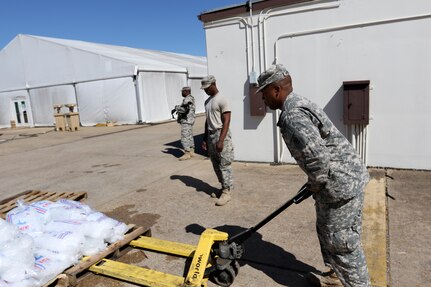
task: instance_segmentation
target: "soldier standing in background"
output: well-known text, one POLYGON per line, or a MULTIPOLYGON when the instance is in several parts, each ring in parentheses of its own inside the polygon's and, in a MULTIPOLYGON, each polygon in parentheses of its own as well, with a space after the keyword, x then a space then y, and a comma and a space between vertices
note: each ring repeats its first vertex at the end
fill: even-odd
POLYGON ((181 105, 177 105, 173 111, 172 109, 172 113, 177 112, 177 121, 181 126, 181 143, 183 147, 184 151, 184 155, 179 158, 180 161, 187 160, 194 156, 194 147, 195 149, 193 134, 193 126, 195 122, 195 102, 194 98, 191 94, 191 87, 182 87, 182 94, 183 100, 181 105))
MULTIPOLYGON (((220 94, 216 85, 216 80, 214 76, 210 75, 201 80, 201 87, 209 97, 205 102, 205 108, 206 118, 204 138, 202 145, 203 150, 207 150, 217 177, 222 186, 221 194, 216 203, 217 206, 222 206, 231 200, 231 192, 233 188, 232 168, 231 164, 234 159, 234 150, 232 142, 230 129, 231 111, 229 103, 226 96, 220 94)), ((214 192, 210 197, 219 197, 214 192)))
POLYGON ((277 125, 290 152, 301 168, 308 176, 307 188, 314 193, 315 205, 317 218, 316 227, 324 263, 329 268, 328 272, 307 274, 307 279, 316 286, 347 286, 370 287, 370 283, 366 261, 360 238, 362 226, 362 212, 364 196, 364 189, 369 180, 369 173, 351 144, 336 128, 322 109, 307 99, 293 93, 292 80, 287 70, 281 65, 275 65, 260 75, 258 79, 259 88, 257 92, 262 92, 265 104, 273 110, 280 109, 281 113, 277 125))

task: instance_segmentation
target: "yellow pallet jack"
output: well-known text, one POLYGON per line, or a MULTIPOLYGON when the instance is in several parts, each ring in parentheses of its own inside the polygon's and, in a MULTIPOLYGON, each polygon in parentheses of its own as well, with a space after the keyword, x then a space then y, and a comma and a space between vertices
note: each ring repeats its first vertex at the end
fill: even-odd
POLYGON ((209 279, 220 286, 226 287, 231 285, 238 274, 240 265, 237 260, 241 258, 244 253, 244 241, 259 229, 295 202, 297 204, 309 197, 312 193, 306 189, 305 184, 295 196, 256 225, 240 233, 229 238, 229 234, 213 229, 206 229, 201 235, 197 246, 175 242, 158 239, 146 236, 141 236, 137 239, 130 242, 128 245, 146 250, 193 259, 192 260, 187 275, 183 277, 152 270, 107 259, 103 259, 88 268, 92 272, 112 277, 143 286, 158 287, 206 287, 209 279))

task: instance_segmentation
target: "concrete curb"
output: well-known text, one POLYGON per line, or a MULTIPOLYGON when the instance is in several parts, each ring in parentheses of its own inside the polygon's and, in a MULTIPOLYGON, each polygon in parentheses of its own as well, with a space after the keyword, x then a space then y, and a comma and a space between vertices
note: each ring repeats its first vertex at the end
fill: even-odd
POLYGON ((387 280, 386 276, 387 272, 387 263, 386 256, 387 252, 386 241, 387 228, 386 215, 386 198, 385 193, 386 181, 384 177, 379 179, 371 179, 365 190, 365 194, 363 216, 363 230, 362 241, 366 257, 372 285, 378 287, 387 287, 387 280))

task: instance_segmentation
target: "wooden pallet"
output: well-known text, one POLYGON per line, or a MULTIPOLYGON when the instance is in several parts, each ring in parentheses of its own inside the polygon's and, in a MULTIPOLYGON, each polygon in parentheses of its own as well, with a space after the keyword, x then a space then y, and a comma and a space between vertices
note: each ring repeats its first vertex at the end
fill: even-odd
POLYGON ((53 192, 37 190, 29 190, 5 199, 0 202, 0 217, 4 219, 7 213, 8 212, 17 206, 16 203, 19 200, 23 200, 24 203, 30 203, 43 200, 57 201, 59 199, 68 199, 78 201, 84 200, 87 196, 87 192, 53 192))
MULTIPOLYGON (((128 230, 123 239, 114 243, 109 245, 104 251, 90 257, 83 258, 80 263, 67 269, 44 285, 43 287, 63 287, 76 286, 77 283, 89 273, 88 269, 93 265, 97 263, 103 259, 110 258, 114 259, 122 256, 132 249, 129 244, 132 241, 142 236, 151 237, 151 228, 138 227, 130 223, 128 230)), ((30 190, 0 201, 0 217, 4 219, 7 213, 18 205, 15 204, 19 200, 23 200, 24 203, 30 203, 43 200, 57 201, 59 199, 66 199, 78 201, 84 200, 87 196, 87 192, 51 192, 36 190, 30 190)))
POLYGON ((151 228, 137 227, 134 225, 129 225, 129 231, 125 235, 123 239, 114 243, 110 245, 103 251, 90 257, 86 257, 81 260, 81 262, 74 266, 67 269, 61 274, 47 283, 42 287, 63 287, 76 286, 79 281, 85 277, 89 273, 88 269, 92 266, 96 264, 100 261, 107 258, 116 259, 122 256, 132 249, 129 245, 130 242, 142 236, 151 237, 151 228))

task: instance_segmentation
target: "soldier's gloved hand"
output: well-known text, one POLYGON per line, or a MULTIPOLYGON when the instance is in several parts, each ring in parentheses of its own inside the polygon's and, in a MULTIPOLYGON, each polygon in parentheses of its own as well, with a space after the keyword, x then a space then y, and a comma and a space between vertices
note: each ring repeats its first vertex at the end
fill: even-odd
POLYGON ((325 184, 312 183, 308 182, 306 187, 307 189, 308 190, 314 193, 318 192, 324 188, 325 186, 325 184))

